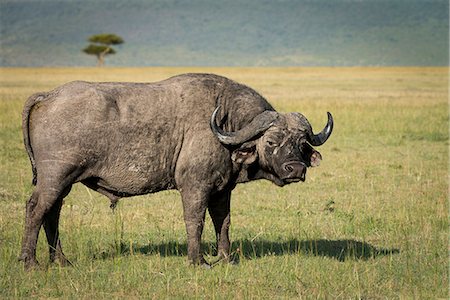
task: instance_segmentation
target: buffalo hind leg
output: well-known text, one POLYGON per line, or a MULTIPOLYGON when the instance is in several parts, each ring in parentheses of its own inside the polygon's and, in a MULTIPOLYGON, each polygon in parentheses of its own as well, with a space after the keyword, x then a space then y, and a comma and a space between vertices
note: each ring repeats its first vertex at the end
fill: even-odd
MULTIPOLYGON (((61 176, 44 177, 40 177, 38 172, 37 185, 32 195, 27 203, 26 212, 25 228, 22 243, 22 252, 20 258, 24 263, 26 271, 38 265, 36 258, 36 246, 41 226, 45 223, 47 237, 50 238, 49 243, 55 251, 56 256, 58 252, 58 247, 57 220, 53 216, 58 215, 61 208, 63 196, 68 192, 73 181, 77 177, 77 173, 66 169, 59 173, 61 176)), ((40 174, 53 173, 55 176, 54 166, 51 170, 52 172, 43 169, 40 174)))
POLYGON ((34 259, 30 260, 30 250, 28 247, 28 242, 29 236, 28 231, 29 233, 31 225, 30 223, 32 214, 36 206, 38 201, 39 195, 36 188, 35 188, 32 194, 28 200, 26 204, 25 223, 25 232, 22 239, 22 244, 21 253, 19 259, 20 261, 24 261, 27 269, 28 269, 34 266, 37 266, 37 262, 34 255, 34 259))
POLYGON ((230 256, 230 242, 229 237, 230 215, 230 201, 231 191, 226 191, 211 198, 208 205, 208 209, 215 229, 217 244, 217 252, 219 260, 229 262, 230 256))
POLYGON ((34 200, 33 195, 29 202, 30 206, 33 206, 29 212, 27 203, 27 214, 25 224, 25 229, 22 247, 22 253, 20 258, 25 264, 25 269, 28 270, 38 266, 38 263, 36 257, 36 246, 38 239, 40 229, 44 221, 44 217, 46 213, 50 210, 55 203, 59 197, 59 192, 57 195, 54 190, 50 190, 46 192, 38 191, 38 197, 37 202, 34 206, 34 200))
POLYGON ((71 186, 67 187, 62 194, 53 205, 50 209, 44 216, 43 226, 45 231, 49 248, 49 258, 51 263, 55 262, 55 259, 62 267, 71 263, 65 258, 62 250, 61 243, 59 237, 59 224, 60 214, 63 202, 63 198, 70 192, 71 186))

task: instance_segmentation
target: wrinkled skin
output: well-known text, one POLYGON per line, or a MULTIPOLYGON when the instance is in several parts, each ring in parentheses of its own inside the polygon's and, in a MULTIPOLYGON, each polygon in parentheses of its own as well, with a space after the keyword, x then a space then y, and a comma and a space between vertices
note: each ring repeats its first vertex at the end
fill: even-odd
POLYGON ((28 99, 23 112, 23 131, 25 145, 32 164, 34 190, 26 206, 25 228, 20 259, 24 261, 26 270, 36 266, 36 245, 40 228, 44 227, 50 251, 50 260, 64 264, 68 263, 62 251, 58 228, 63 199, 69 193, 73 183, 80 182, 110 198, 112 207, 120 198, 177 188, 181 195, 188 242, 188 260, 194 264, 207 264, 200 251, 200 245, 206 211, 210 214, 216 232, 219 258, 228 261, 230 253, 229 229, 230 223, 230 193, 237 183, 265 178, 280 186, 299 181, 304 181, 307 167, 318 166, 322 156, 310 146, 306 119, 298 113, 278 114, 267 101, 252 89, 220 76, 209 74, 184 74, 160 82, 144 84, 128 83, 100 83, 72 82, 57 88, 51 92, 35 94, 28 99), (232 144, 220 139, 210 126, 210 119, 225 132, 245 132, 255 119, 265 114, 271 117, 255 135, 247 130, 248 138, 244 141, 232 144), (217 106, 217 115, 211 116, 217 106))

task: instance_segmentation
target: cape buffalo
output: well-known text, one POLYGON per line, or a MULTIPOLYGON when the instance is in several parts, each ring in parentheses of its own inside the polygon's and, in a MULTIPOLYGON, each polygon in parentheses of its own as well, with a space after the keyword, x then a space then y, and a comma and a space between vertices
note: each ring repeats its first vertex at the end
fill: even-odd
POLYGON ((63 199, 70 191, 73 184, 79 182, 109 198, 113 204, 120 198, 150 193, 175 188, 181 193, 187 237, 189 262, 208 265, 200 251, 200 245, 206 210, 211 216, 217 237, 218 256, 224 260, 229 260, 230 195, 236 184, 258 179, 267 179, 279 186, 305 180, 307 167, 319 166, 322 155, 311 147, 323 145, 332 132, 333 120, 329 112, 326 127, 315 135, 308 120, 300 113, 279 113, 259 94, 249 87, 220 76, 209 74, 183 74, 157 83, 95 83, 78 81, 65 84, 49 92, 35 94, 28 99, 23 110, 23 133, 25 146, 32 164, 34 190, 26 205, 25 227, 20 258, 28 269, 37 265, 36 245, 41 225, 44 227, 49 247, 51 261, 68 262, 64 256, 59 238, 58 225, 63 199))

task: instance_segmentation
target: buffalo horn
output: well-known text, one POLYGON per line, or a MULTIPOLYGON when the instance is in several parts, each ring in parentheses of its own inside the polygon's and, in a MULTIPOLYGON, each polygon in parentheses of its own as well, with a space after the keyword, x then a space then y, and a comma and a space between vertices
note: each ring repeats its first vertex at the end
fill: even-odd
POLYGON ((319 146, 323 144, 324 144, 331 134, 333 129, 333 118, 330 112, 327 112, 328 117, 328 121, 325 127, 321 132, 317 134, 313 134, 312 129, 309 133, 309 141, 312 146, 319 146))
POLYGON ((241 129, 237 131, 233 132, 224 132, 216 123, 216 116, 220 108, 220 104, 214 111, 211 116, 210 123, 211 129, 220 142, 227 145, 240 145, 249 140, 268 129, 278 117, 278 113, 271 111, 265 111, 255 117, 248 125, 241 129))

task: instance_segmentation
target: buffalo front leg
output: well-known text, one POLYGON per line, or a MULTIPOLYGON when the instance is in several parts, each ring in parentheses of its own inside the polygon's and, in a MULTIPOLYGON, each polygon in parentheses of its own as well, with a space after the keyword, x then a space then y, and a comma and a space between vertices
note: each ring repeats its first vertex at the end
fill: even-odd
POLYGON ((193 264, 198 265, 209 266, 200 251, 201 239, 204 223, 207 204, 207 194, 201 191, 183 190, 182 194, 182 198, 184 214, 184 219, 187 233, 188 255, 188 260, 193 264))
POLYGON ((212 197, 208 204, 208 210, 215 228, 217 244, 217 253, 220 261, 221 260, 229 261, 230 253, 229 226, 230 228, 230 200, 231 192, 227 191, 217 195, 214 197, 212 197))

